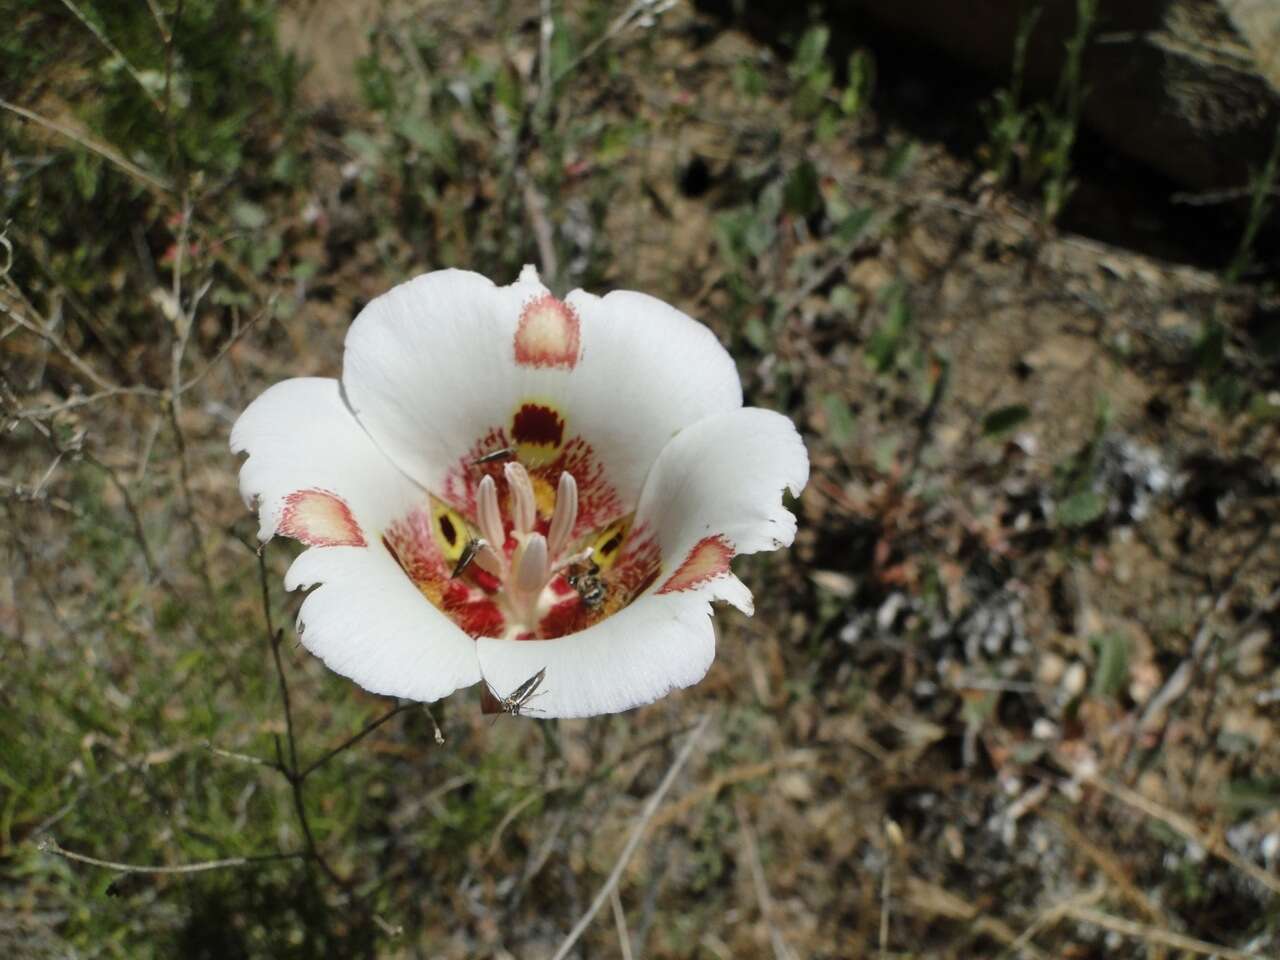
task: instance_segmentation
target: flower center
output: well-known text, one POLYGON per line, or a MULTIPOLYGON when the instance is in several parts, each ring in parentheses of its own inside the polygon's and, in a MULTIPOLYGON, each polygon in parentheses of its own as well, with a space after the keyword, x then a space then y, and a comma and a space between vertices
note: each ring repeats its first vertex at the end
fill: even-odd
POLYGON ((585 605, 602 598, 603 588, 591 572, 593 547, 571 552, 571 539, 578 517, 578 485, 570 472, 561 472, 549 523, 540 520, 533 480, 524 466, 517 462, 507 463, 503 470, 508 489, 506 518, 500 506, 497 484, 491 475, 484 476, 476 490, 478 537, 471 541, 455 568, 453 578, 467 574, 493 596, 506 621, 505 637, 518 639, 537 637, 541 623, 550 610, 564 599, 564 585, 578 592, 585 605))

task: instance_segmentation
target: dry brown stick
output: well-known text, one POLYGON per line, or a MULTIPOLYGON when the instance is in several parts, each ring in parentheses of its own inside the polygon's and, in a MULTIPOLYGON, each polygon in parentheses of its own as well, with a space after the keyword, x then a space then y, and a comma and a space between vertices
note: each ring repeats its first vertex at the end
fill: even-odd
POLYGON ((1201 831, 1185 816, 1162 806, 1123 785, 1105 780, 1099 777, 1094 777, 1085 782, 1091 783, 1118 800, 1150 817, 1159 821, 1210 853, 1238 869, 1280 897, 1280 879, 1236 853, 1222 839, 1209 836, 1201 831))
POLYGON ((571 930, 554 955, 552 960, 564 960, 616 886, 635 851, 645 834, 648 826, 663 799, 705 732, 710 722, 710 714, 704 714, 681 748, 661 783, 646 802, 628 840, 613 869, 587 910, 571 930))
POLYGON ((1065 914, 1077 920, 1095 925, 1114 932, 1145 941, 1150 944, 1158 944, 1203 955, 1220 957, 1229 960, 1268 960, 1262 954, 1242 951, 1110 915, 1100 911, 1080 906, 1068 905, 1065 910, 1065 914))

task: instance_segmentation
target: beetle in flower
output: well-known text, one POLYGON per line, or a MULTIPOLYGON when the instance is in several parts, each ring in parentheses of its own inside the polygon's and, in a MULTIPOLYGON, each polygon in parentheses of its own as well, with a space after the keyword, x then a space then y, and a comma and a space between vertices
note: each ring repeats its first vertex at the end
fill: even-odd
MULTIPOLYGON (((642 705, 702 679, 715 654, 710 602, 722 599, 751 614, 752 595, 730 570, 731 557, 791 545, 797 522, 780 502, 783 489, 798 497, 809 476, 807 452, 791 420, 770 410, 745 407, 734 362, 707 327, 653 297, 622 290, 600 297, 579 290, 557 300, 528 266, 514 284, 500 287, 475 272, 438 270, 398 286, 366 305, 347 334, 341 380, 301 377, 273 385, 250 405, 232 428, 231 449, 249 454, 241 469, 241 492, 260 517, 259 538, 286 535, 308 546, 286 573, 286 589, 310 588, 297 617, 301 641, 331 668, 373 692, 431 702, 483 679, 493 690, 512 690, 541 673, 538 717, 590 716, 642 705)), ((499 711, 502 703, 490 694, 484 708, 499 711)))

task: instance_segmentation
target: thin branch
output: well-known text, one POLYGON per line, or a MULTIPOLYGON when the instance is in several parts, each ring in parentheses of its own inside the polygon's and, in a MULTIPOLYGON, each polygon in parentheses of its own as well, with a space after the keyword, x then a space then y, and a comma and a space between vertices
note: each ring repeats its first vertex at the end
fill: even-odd
POLYGON ((67 859, 124 873, 153 874, 189 874, 224 868, 245 866, 268 862, 303 858, 307 855, 302 851, 227 858, 173 866, 158 866, 134 864, 106 860, 78 853, 62 848, 53 837, 46 835, 37 842, 37 849, 42 852, 51 853, 67 859))
POLYGON ((648 824, 709 725, 711 714, 704 714, 684 744, 658 787, 647 801, 629 838, 616 864, 584 915, 579 920, 554 954, 552 960, 564 960, 617 885, 632 856, 645 835, 648 824))
POLYGON ((29 407, 15 410, 13 416, 18 419, 50 417, 63 412, 94 404, 102 400, 120 396, 142 396, 152 398, 158 397, 162 394, 153 388, 142 385, 133 386, 115 386, 89 394, 79 394, 62 401, 39 407, 29 407))
POLYGON ((201 370, 177 387, 176 394, 182 395, 200 383, 221 361, 240 340, 257 325, 264 316, 274 308, 277 296, 273 293, 270 299, 251 319, 234 331, 230 337, 225 341, 214 356, 203 366, 201 370))
MULTIPOLYGON (((45 341, 84 378, 103 391, 120 391, 124 389, 108 380, 97 372, 43 323, 37 323, 9 304, 0 301, 0 311, 12 318, 17 325, 45 341)), ((12 293, 25 302, 28 309, 35 313, 34 308, 13 284, 12 280, 8 280, 7 285, 12 293)))
POLYGON ((332 881, 341 886, 346 885, 321 854, 315 840, 305 808, 302 777, 300 776, 289 689, 280 651, 283 630, 275 628, 271 614, 269 586, 264 544, 257 551, 261 595, 267 638, 272 653, 284 710, 289 755, 286 761, 277 735, 275 742, 278 766, 290 784, 293 802, 309 855, 332 881))
POLYGON ((142 522, 140 512, 128 488, 116 470, 97 458, 86 450, 80 450, 84 460, 104 473, 121 497, 132 526, 135 539, 142 554, 147 570, 148 578, 154 580, 160 576, 160 570, 150 546, 142 522))
POLYGON ((421 705, 415 701, 409 701, 398 705, 370 723, 358 732, 324 754, 299 772, 297 776, 300 781, 305 779, 314 771, 328 762, 342 752, 358 742, 388 721, 399 714, 421 705))

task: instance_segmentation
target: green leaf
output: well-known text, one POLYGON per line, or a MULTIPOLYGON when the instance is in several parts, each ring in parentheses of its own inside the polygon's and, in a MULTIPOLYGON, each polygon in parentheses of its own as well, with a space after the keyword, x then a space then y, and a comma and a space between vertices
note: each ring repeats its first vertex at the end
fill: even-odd
POLYGON ((750 59, 744 58, 736 63, 733 70, 732 78, 735 91, 745 98, 751 100, 758 99, 765 91, 765 78, 763 74, 750 59))
POLYGON ((1129 651, 1127 638, 1122 634, 1110 632, 1091 636, 1089 642, 1094 647, 1097 661, 1092 688, 1093 695, 1114 697, 1123 692, 1128 682, 1129 651))
POLYGON ((1030 415, 1030 409, 1025 404, 1015 404, 999 408, 989 413, 984 417, 982 427, 984 436, 993 437, 1002 435, 1012 430, 1025 421, 1030 415))
POLYGON ((523 95, 522 86, 514 68, 506 64, 496 75, 494 87, 494 98, 497 104, 502 106, 510 118, 519 118, 523 104, 523 95))
POLYGON ((913 140, 905 140, 894 147, 883 166, 883 176, 892 180, 898 180, 909 170, 917 155, 917 143, 913 140))
POLYGON ((834 393, 828 393, 823 395, 821 402, 826 418, 828 437, 834 445, 842 448, 852 437, 856 421, 847 401, 839 395, 834 393))
POLYGON ((843 243, 851 243, 858 239, 870 223, 874 212, 869 208, 859 208, 854 210, 847 216, 839 222, 835 232, 839 241, 843 243))
POLYGON ((1086 526, 1099 518, 1106 510, 1106 501, 1103 496, 1091 490, 1081 490, 1060 501, 1057 507, 1057 520, 1060 525, 1073 528, 1086 526))
POLYGON ((793 169, 784 186, 783 198, 785 208, 797 216, 808 217, 820 209, 822 200, 817 172, 813 165, 806 160, 793 169))
POLYGON ((247 230, 258 230, 268 222, 268 215, 265 209, 254 203, 242 200, 237 202, 232 206, 231 213, 233 221, 239 226, 247 230))
POLYGON ((1224 784, 1221 790, 1220 803, 1234 815, 1256 814, 1280 807, 1280 777, 1271 777, 1249 780, 1235 780, 1224 784))
POLYGON ((817 25, 808 29, 800 40, 790 69, 794 77, 804 79, 822 67, 824 54, 831 34, 825 25, 817 25))
POLYGON ((910 315, 901 284, 893 284, 889 296, 889 301, 885 319, 870 337, 867 347, 867 362, 876 373, 882 374, 888 372, 893 367, 907 330, 910 324, 910 315))

